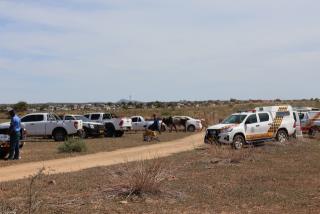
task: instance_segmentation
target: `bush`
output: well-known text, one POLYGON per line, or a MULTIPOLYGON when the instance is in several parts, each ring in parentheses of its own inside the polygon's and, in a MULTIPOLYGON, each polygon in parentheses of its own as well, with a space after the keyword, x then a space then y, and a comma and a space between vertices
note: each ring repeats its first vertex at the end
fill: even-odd
POLYGON ((144 194, 156 194, 160 192, 162 185, 166 178, 167 173, 166 172, 166 164, 161 160, 157 158, 150 160, 143 160, 139 161, 131 167, 127 169, 128 174, 125 177, 129 191, 129 195, 136 195, 140 196, 144 194))
POLYGON ((77 139, 71 138, 73 139, 69 139, 62 144, 58 147, 58 151, 61 153, 68 153, 79 152, 83 152, 87 151, 87 147, 85 143, 82 139, 77 139))

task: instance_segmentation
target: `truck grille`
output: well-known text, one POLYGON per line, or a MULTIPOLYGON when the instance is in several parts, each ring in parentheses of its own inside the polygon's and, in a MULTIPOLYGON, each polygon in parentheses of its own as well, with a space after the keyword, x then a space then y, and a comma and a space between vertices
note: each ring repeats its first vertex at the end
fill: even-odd
POLYGON ((216 129, 208 129, 205 137, 205 142, 208 143, 217 143, 219 138, 219 133, 220 135, 221 131, 216 129))

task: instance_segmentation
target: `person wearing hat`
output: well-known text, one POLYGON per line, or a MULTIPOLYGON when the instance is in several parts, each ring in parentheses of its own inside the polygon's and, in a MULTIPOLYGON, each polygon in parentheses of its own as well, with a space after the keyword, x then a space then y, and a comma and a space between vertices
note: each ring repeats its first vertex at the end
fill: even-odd
POLYGON ((12 110, 9 110, 9 113, 11 120, 9 131, 10 133, 10 145, 9 160, 19 160, 20 158, 19 146, 21 126, 21 122, 20 118, 16 115, 16 113, 14 109, 10 109, 12 110))

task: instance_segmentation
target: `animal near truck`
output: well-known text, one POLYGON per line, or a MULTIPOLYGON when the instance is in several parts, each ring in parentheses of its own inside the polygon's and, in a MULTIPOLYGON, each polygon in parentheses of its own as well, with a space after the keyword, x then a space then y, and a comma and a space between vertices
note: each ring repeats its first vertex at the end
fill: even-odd
POLYGON ((270 141, 275 139, 280 142, 284 142, 288 140, 290 136, 293 136, 296 132, 296 121, 293 110, 291 106, 272 106, 268 107, 258 107, 251 111, 241 112, 233 114, 221 123, 208 128, 204 139, 205 143, 231 144, 235 149, 241 149, 245 144, 249 144, 270 141))

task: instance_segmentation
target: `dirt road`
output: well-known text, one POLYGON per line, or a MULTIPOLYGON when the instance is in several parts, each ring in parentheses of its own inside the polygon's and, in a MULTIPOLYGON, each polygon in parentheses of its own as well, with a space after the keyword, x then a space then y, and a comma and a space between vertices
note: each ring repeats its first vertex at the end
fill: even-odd
POLYGON ((12 166, 0 167, 0 182, 22 179, 36 173, 40 168, 44 167, 51 174, 73 172, 89 168, 119 164, 129 161, 135 161, 143 159, 151 159, 155 157, 164 157, 172 154, 191 150, 203 143, 203 133, 199 133, 182 139, 151 145, 135 147, 126 149, 122 149, 110 152, 104 152, 93 154, 69 158, 27 163, 12 166))

